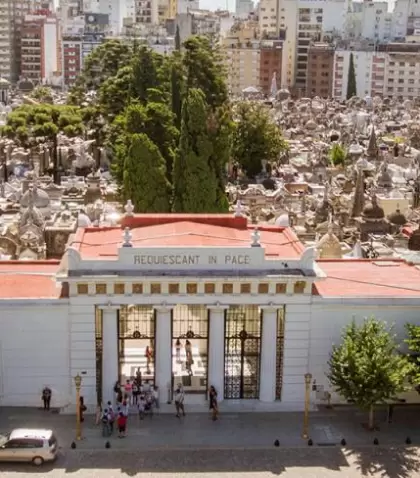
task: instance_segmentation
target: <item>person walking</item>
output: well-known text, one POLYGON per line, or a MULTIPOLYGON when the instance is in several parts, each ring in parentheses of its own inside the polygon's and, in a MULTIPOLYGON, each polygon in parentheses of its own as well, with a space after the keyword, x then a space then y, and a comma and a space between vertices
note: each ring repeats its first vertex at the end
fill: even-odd
POLYGON ((176 361, 179 365, 181 362, 181 349, 182 345, 180 340, 179 337, 176 341, 175 345, 176 355, 176 361))
POLYGON ((180 419, 180 414, 181 412, 184 417, 185 416, 184 401, 185 396, 183 387, 181 383, 179 383, 177 388, 175 392, 175 399, 176 417, 180 419))
POLYGON ((215 421, 218 419, 218 415, 219 413, 218 409, 217 392, 214 386, 211 386, 209 390, 209 409, 211 410, 212 414, 212 420, 215 421))
POLYGON ((118 436, 119 438, 123 438, 126 436, 127 416, 122 412, 121 411, 118 415, 117 422, 118 432, 118 436))

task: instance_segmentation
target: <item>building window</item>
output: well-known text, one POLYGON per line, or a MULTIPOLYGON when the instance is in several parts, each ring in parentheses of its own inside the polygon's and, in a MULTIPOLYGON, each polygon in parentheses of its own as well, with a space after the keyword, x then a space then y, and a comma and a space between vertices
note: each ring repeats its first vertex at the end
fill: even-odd
POLYGON ((215 284, 213 283, 205 283, 204 288, 205 294, 214 294, 215 292, 215 284))
POLYGON ((125 293, 125 284, 123 283, 115 283, 114 286, 114 294, 119 295, 121 295, 125 293))
POLYGON ((258 293, 261 294, 268 294, 269 290, 269 284, 267 283, 260 283, 258 286, 258 293))
POLYGON ((134 283, 132 286, 132 293, 135 294, 142 294, 143 292, 143 285, 139 283, 134 283))
POLYGON ((296 294, 300 294, 304 293, 305 285, 306 285, 304 281, 299 281, 295 283, 294 288, 294 293, 296 294))
POLYGON ((96 294, 99 295, 103 295, 107 293, 107 285, 105 284, 96 284, 96 294))
POLYGON ((223 294, 232 294, 233 292, 233 284, 231 283, 224 283, 222 289, 223 294))
POLYGON ((152 283, 150 287, 150 290, 151 294, 161 294, 161 284, 159 283, 152 283))
POLYGON ((186 290, 187 290, 187 294, 197 294, 198 288, 196 283, 187 283, 186 290))
POLYGON ((87 295, 88 293, 88 284, 77 284, 77 293, 80 295, 87 295))
POLYGON ((250 294, 251 292, 251 284, 247 283, 242 283, 240 286, 240 290, 241 294, 250 294))
POLYGON ((168 287, 168 290, 169 294, 179 294, 179 284, 175 283, 170 283, 168 287))

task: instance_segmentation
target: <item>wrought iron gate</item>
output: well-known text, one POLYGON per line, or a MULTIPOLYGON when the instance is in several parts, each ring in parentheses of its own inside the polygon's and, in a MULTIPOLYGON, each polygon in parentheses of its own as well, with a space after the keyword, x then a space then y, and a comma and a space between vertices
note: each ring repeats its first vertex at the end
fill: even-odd
POLYGON ((172 373, 173 379, 181 381, 187 393, 207 393, 208 360, 208 341, 209 319, 209 312, 205 305, 182 305, 178 304, 173 310, 172 315, 172 373))
POLYGON ((130 373, 125 373, 126 376, 134 377, 138 375, 139 369, 143 380, 149 380, 153 385, 155 381, 155 314, 152 306, 128 305, 130 306, 122 306, 118 313, 118 334, 120 379, 123 374, 123 367, 130 373), (133 353, 132 358, 126 354, 133 353), (132 359, 134 362, 130 363, 132 359))
POLYGON ((260 369, 261 333, 261 313, 257 306, 247 306, 245 307, 231 307, 226 311, 225 322, 225 384, 224 391, 226 399, 257 399, 259 395, 260 369))
POLYGON ((279 309, 277 315, 277 326, 276 349, 276 399, 281 400, 282 387, 283 381, 283 366, 284 362, 283 358, 284 354, 284 329, 285 311, 284 307, 279 309))
POLYGON ((103 350, 103 310, 96 308, 95 313, 95 343, 96 365, 96 388, 97 404, 100 405, 102 404, 102 380, 103 350))

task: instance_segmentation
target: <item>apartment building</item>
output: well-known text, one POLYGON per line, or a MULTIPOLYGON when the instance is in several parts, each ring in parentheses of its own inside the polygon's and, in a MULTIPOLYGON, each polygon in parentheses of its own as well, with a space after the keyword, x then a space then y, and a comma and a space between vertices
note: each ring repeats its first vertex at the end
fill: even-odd
POLYGON ((401 99, 414 99, 420 95, 420 44, 412 43, 392 43, 381 44, 372 49, 363 51, 359 50, 339 50, 335 51, 334 66, 333 95, 337 98, 346 99, 348 75, 348 70, 351 54, 353 54, 356 75, 357 95, 361 97, 368 96, 377 96, 401 99))
POLYGON ((383 97, 403 99, 414 99, 420 96, 420 43, 389 43, 384 45, 380 45, 379 49, 385 58, 384 65, 384 78, 383 97))
POLYGON ((307 74, 307 89, 306 96, 311 97, 317 96, 323 98, 327 98, 331 96, 333 83, 334 55, 335 50, 334 46, 328 43, 314 42, 309 47, 308 53, 307 74))
POLYGON ((0 0, 0 77, 9 80, 9 81, 14 79, 15 73, 13 70, 14 44, 15 39, 14 36, 14 15, 13 0, 0 0))
POLYGON ((228 84, 230 92, 234 95, 240 95, 245 88, 252 87, 257 88, 267 95, 270 93, 272 79, 275 72, 277 78, 281 77, 282 55, 282 41, 278 40, 260 40, 258 37, 258 23, 255 21, 247 21, 245 22, 238 22, 223 39, 226 66, 228 74, 228 84))
POLYGON ((31 80, 34 83, 54 83, 58 73, 61 69, 60 49, 59 40, 59 27, 57 18, 55 16, 33 15, 26 15, 22 24, 21 39, 21 77, 31 80))
POLYGON ((68 87, 72 87, 81 71, 83 63, 83 35, 65 35, 62 39, 62 52, 63 58, 62 62, 63 70, 63 77, 64 85, 68 87))
POLYGON ((261 32, 262 38, 276 38, 278 31, 278 10, 279 2, 276 0, 260 0, 259 5, 259 31, 261 32))

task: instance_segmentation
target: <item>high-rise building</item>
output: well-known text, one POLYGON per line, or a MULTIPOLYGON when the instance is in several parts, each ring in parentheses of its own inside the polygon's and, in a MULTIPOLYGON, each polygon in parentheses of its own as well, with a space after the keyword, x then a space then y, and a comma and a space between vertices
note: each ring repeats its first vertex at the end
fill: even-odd
POLYGON ((26 15, 22 24, 21 39, 21 77, 30 80, 34 83, 43 83, 54 84, 55 80, 59 75, 61 68, 61 61, 59 35, 59 27, 57 17, 50 15, 26 15))
POLYGON ((327 98, 331 96, 332 92, 335 48, 332 44, 321 42, 315 42, 310 45, 308 52, 307 75, 308 80, 306 96, 311 97, 317 96, 323 98, 327 98))
POLYGON ((236 0, 235 7, 235 15, 236 17, 245 18, 252 12, 254 11, 254 4, 252 0, 236 0))

